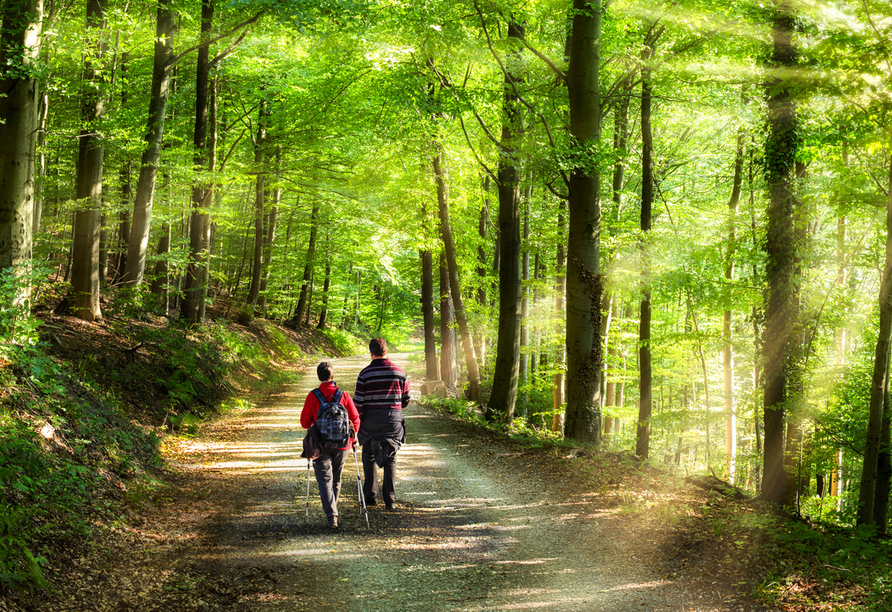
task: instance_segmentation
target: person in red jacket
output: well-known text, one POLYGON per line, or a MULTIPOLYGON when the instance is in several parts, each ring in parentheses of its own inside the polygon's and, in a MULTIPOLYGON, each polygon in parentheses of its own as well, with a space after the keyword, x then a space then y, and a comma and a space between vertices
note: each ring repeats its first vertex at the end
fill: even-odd
MULTIPOLYGON (((314 469, 323 508, 328 520, 328 528, 338 528, 338 511, 337 506, 341 485, 341 475, 347 452, 354 445, 354 439, 351 437, 347 446, 332 453, 325 453, 313 461, 314 469)), ((333 365, 329 362, 321 362, 317 367, 317 374, 320 381, 319 390, 326 399, 332 400, 338 388, 333 379, 333 365)), ((305 401, 301 414, 301 424, 304 429, 309 429, 315 422, 318 416, 320 402, 315 393, 310 392, 305 401)), ((356 407, 348 392, 342 392, 340 403, 347 411, 354 433, 360 430, 360 418, 356 407)))

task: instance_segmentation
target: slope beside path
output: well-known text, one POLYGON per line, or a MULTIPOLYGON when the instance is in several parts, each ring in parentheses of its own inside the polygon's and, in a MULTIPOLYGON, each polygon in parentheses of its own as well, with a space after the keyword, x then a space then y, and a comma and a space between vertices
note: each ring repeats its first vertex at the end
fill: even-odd
MULTIPOLYGON (((42 610, 176 610, 278 612, 321 610, 366 611, 476 611, 480 610, 740 612, 763 609, 743 599, 729 580, 687 576, 684 550, 672 560, 661 552, 674 535, 661 522, 651 523, 617 505, 616 498, 587 490, 572 470, 551 467, 540 452, 514 447, 413 402, 406 412, 408 443, 398 454, 397 509, 369 508, 370 529, 366 528, 357 503, 356 469, 352 455, 344 470, 339 531, 327 530, 313 479, 310 488, 309 519, 306 512, 308 465, 299 456, 303 433, 298 420, 304 398, 317 382, 309 374, 299 383, 283 389, 249 410, 219 420, 172 453, 178 486, 163 503, 163 511, 124 524, 117 548, 109 550, 107 567, 86 569, 77 591, 50 597, 42 610)), ((337 359, 335 379, 349 392, 366 358, 337 359)), ((393 359, 408 369, 407 355, 392 355, 393 359)))

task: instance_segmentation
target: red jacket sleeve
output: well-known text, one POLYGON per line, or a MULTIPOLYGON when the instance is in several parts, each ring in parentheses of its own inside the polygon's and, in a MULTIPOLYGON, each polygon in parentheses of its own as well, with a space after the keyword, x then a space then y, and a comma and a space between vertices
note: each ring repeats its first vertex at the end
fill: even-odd
POLYGON ((306 398, 301 414, 301 426, 305 429, 309 429, 315 422, 318 415, 319 401, 313 392, 310 392, 306 398))

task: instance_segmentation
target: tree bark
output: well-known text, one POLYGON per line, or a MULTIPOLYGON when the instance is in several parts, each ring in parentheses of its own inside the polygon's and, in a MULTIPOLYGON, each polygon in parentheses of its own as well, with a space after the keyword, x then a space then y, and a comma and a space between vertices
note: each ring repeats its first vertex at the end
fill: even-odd
POLYGON ((520 41, 524 35, 523 26, 508 20, 508 41, 512 49, 509 53, 503 88, 503 118, 500 144, 498 176, 499 211, 498 215, 499 233, 498 284, 499 298, 499 311, 497 345, 492 389, 488 405, 488 413, 498 416, 503 422, 510 423, 514 417, 520 368, 522 308, 521 261, 520 176, 518 152, 522 130, 522 118, 519 99, 515 87, 522 79, 519 73, 521 60, 520 41))
POLYGON ((255 191, 255 224, 251 280, 242 317, 250 320, 255 314, 255 308, 259 296, 262 270, 263 246, 265 239, 264 225, 266 190, 266 173, 265 168, 267 140, 267 118, 269 114, 269 106, 266 101, 262 101, 258 113, 258 125, 255 143, 255 154, 254 165, 256 174, 255 191))
MULTIPOLYGON (((882 505, 888 506, 888 474, 883 474, 886 484, 881 484, 880 471, 880 456, 883 451, 888 452, 888 429, 884 427, 884 422, 888 428, 890 358, 892 358, 892 190, 887 197, 886 239, 885 262, 879 297, 880 317, 879 333, 876 346, 870 389, 869 412, 864 458, 859 493, 859 505, 857 519, 859 525, 875 525, 884 532, 887 525, 876 522, 879 515, 886 519, 887 510, 879 510, 882 505), (881 499, 877 497, 877 490, 886 491, 886 499, 881 499), (882 443, 884 436, 887 442, 885 449, 882 443)), ((892 187, 892 167, 890 167, 889 186, 892 187)))
POLYGON ((311 286, 315 256, 316 244, 318 229, 319 204, 314 204, 311 212, 309 244, 308 245, 301 290, 297 308, 292 321, 296 326, 300 326, 303 318, 308 309, 309 293, 311 286))
POLYGON ((325 277, 323 287, 323 292, 322 303, 318 322, 316 328, 320 330, 326 329, 325 328, 328 313, 329 293, 331 281, 331 271, 332 271, 330 258, 330 254, 326 259, 325 277))
POLYGON ((603 284, 599 267, 601 221, 600 198, 600 173, 596 163, 582 161, 588 157, 582 153, 597 150, 601 136, 601 118, 599 85, 602 0, 574 0, 574 11, 567 81, 570 115, 570 131, 579 150, 580 161, 572 170, 569 183, 569 234, 567 254, 567 317, 566 321, 567 371, 567 402, 565 437, 590 443, 599 448, 602 441, 602 403, 600 379, 603 366, 600 307, 603 284))
MULTIPOLYGON (((207 249, 209 218, 206 210, 209 206, 212 190, 207 181, 195 178, 193 182, 191 203, 192 209, 189 228, 189 262, 186 274, 181 317, 193 324, 201 324, 199 314, 204 293, 202 286, 203 271, 208 264, 207 249)), ((208 123, 210 100, 209 92, 210 72, 210 44, 200 46, 197 53, 196 74, 195 121, 193 136, 193 169, 199 173, 207 167, 208 131, 208 123)), ((214 13, 214 0, 201 0, 200 39, 203 43, 210 38, 214 13)))
MULTIPOLYGON (((437 360, 435 318, 433 287, 433 255, 429 249, 421 249, 420 254, 422 266, 421 293, 421 300, 424 330, 425 348, 426 380, 431 381, 439 379, 439 369, 437 360)), ((422 223, 426 238, 429 232, 430 217, 426 205, 422 203, 422 223)))
MULTIPOLYGON (((789 382, 798 290, 795 224, 794 170, 798 144, 796 108, 787 82, 775 76, 765 85, 768 105, 768 131, 765 160, 769 197, 768 211, 766 275, 768 280, 768 292, 765 309, 764 358, 764 441, 762 499, 779 504, 785 501, 787 482, 784 466, 785 415, 790 398, 789 382)), ((797 54, 792 38, 795 19, 785 1, 781 1, 776 7, 772 25, 773 49, 771 65, 781 69, 795 66, 797 54)))
POLYGON ((99 302, 100 272, 99 256, 100 246, 103 166, 104 160, 104 144, 98 125, 106 108, 102 95, 103 64, 106 46, 102 39, 105 26, 105 15, 107 0, 88 0, 86 11, 86 47, 84 53, 84 63, 81 122, 76 184, 77 209, 75 215, 75 234, 73 248, 71 277, 72 309, 75 316, 89 322, 103 318, 99 302))
MULTIPOLYGON (((732 321, 733 313, 730 307, 730 295, 723 316, 723 370, 725 425, 725 464, 729 482, 736 485, 737 442, 736 435, 736 417, 734 397, 734 360, 732 340, 732 321)), ((728 225, 728 244, 725 263, 725 277, 730 287, 733 282, 735 273, 736 235, 736 217, 738 213, 743 176, 745 131, 740 129, 737 135, 732 192, 728 205, 729 210, 728 225)))
POLYGON ((441 337, 440 378, 451 392, 455 392, 458 380, 457 367, 457 351, 456 347, 454 311, 450 293, 448 268, 445 252, 441 252, 439 268, 440 316, 441 337))
MULTIPOLYGON (((5 2, 2 8, 2 30, 0 34, 0 124, 0 193, 0 270, 14 268, 31 260, 34 219, 34 166, 38 121, 39 95, 38 79, 33 67, 38 56, 43 14, 43 0, 29 0, 20 2, 5 2)), ((30 283, 26 282, 20 288, 16 301, 26 301, 31 295, 30 283)))
MULTIPOLYGON (((553 418, 551 429, 556 432, 564 433, 564 377, 563 368, 565 361, 566 349, 564 344, 556 349, 554 378, 553 383, 553 418)), ((555 300, 555 319, 559 320, 565 316, 566 274, 565 275, 566 257, 564 245, 559 242, 556 253, 555 300)), ((565 223, 565 202, 560 200, 557 221, 557 236, 563 236, 566 230, 565 223)), ((561 324, 556 322, 556 333, 561 332, 561 324)))
MULTIPOLYGON (((641 246, 642 268, 641 278, 642 296, 640 307, 639 340, 639 410, 636 443, 636 454, 643 458, 648 458, 651 432, 651 419, 653 408, 651 334, 652 307, 649 274, 649 256, 645 242, 647 234, 651 230, 654 193, 653 158, 653 138, 651 126, 651 106, 652 100, 651 73, 649 69, 643 69, 642 75, 641 123, 642 153, 642 174, 640 228, 644 237, 641 246)), ((650 59, 649 47, 642 58, 646 61, 650 59)))
POLYGON ((123 282, 129 285, 139 285, 143 279, 152 215, 153 200, 162 147, 166 109, 171 87, 171 81, 174 40, 178 30, 178 17, 171 0, 158 0, 157 19, 153 66, 152 86, 145 140, 147 144, 142 156, 132 219, 131 233, 123 282))

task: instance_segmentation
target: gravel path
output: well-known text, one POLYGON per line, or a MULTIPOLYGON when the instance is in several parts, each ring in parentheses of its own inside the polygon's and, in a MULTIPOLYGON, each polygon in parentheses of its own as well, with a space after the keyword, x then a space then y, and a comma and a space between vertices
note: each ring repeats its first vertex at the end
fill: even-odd
MULTIPOLYGON (((327 530, 314 480, 311 485, 309 519, 305 515, 307 464, 298 457, 303 433, 298 424, 303 399, 315 383, 309 376, 238 418, 225 419, 177 455, 180 469, 204 479, 204 492, 193 508, 180 514, 181 541, 169 564, 204 577, 198 609, 285 612, 305 610, 384 611, 455 611, 518 610, 626 612, 633 611, 746 611, 760 609, 736 601, 698 580, 696 587, 689 586, 682 573, 654 560, 653 550, 664 535, 637 530, 633 514, 618 512, 606 497, 584 491, 569 473, 558 479, 525 457, 525 452, 498 444, 454 420, 412 403, 406 413, 408 443, 397 456, 397 509, 369 508, 371 529, 366 528, 356 501, 356 471, 352 457, 345 468, 339 531, 327 530)), ((366 358, 337 360, 335 378, 349 392, 366 358)), ((405 355, 393 355, 405 368, 405 355)))

